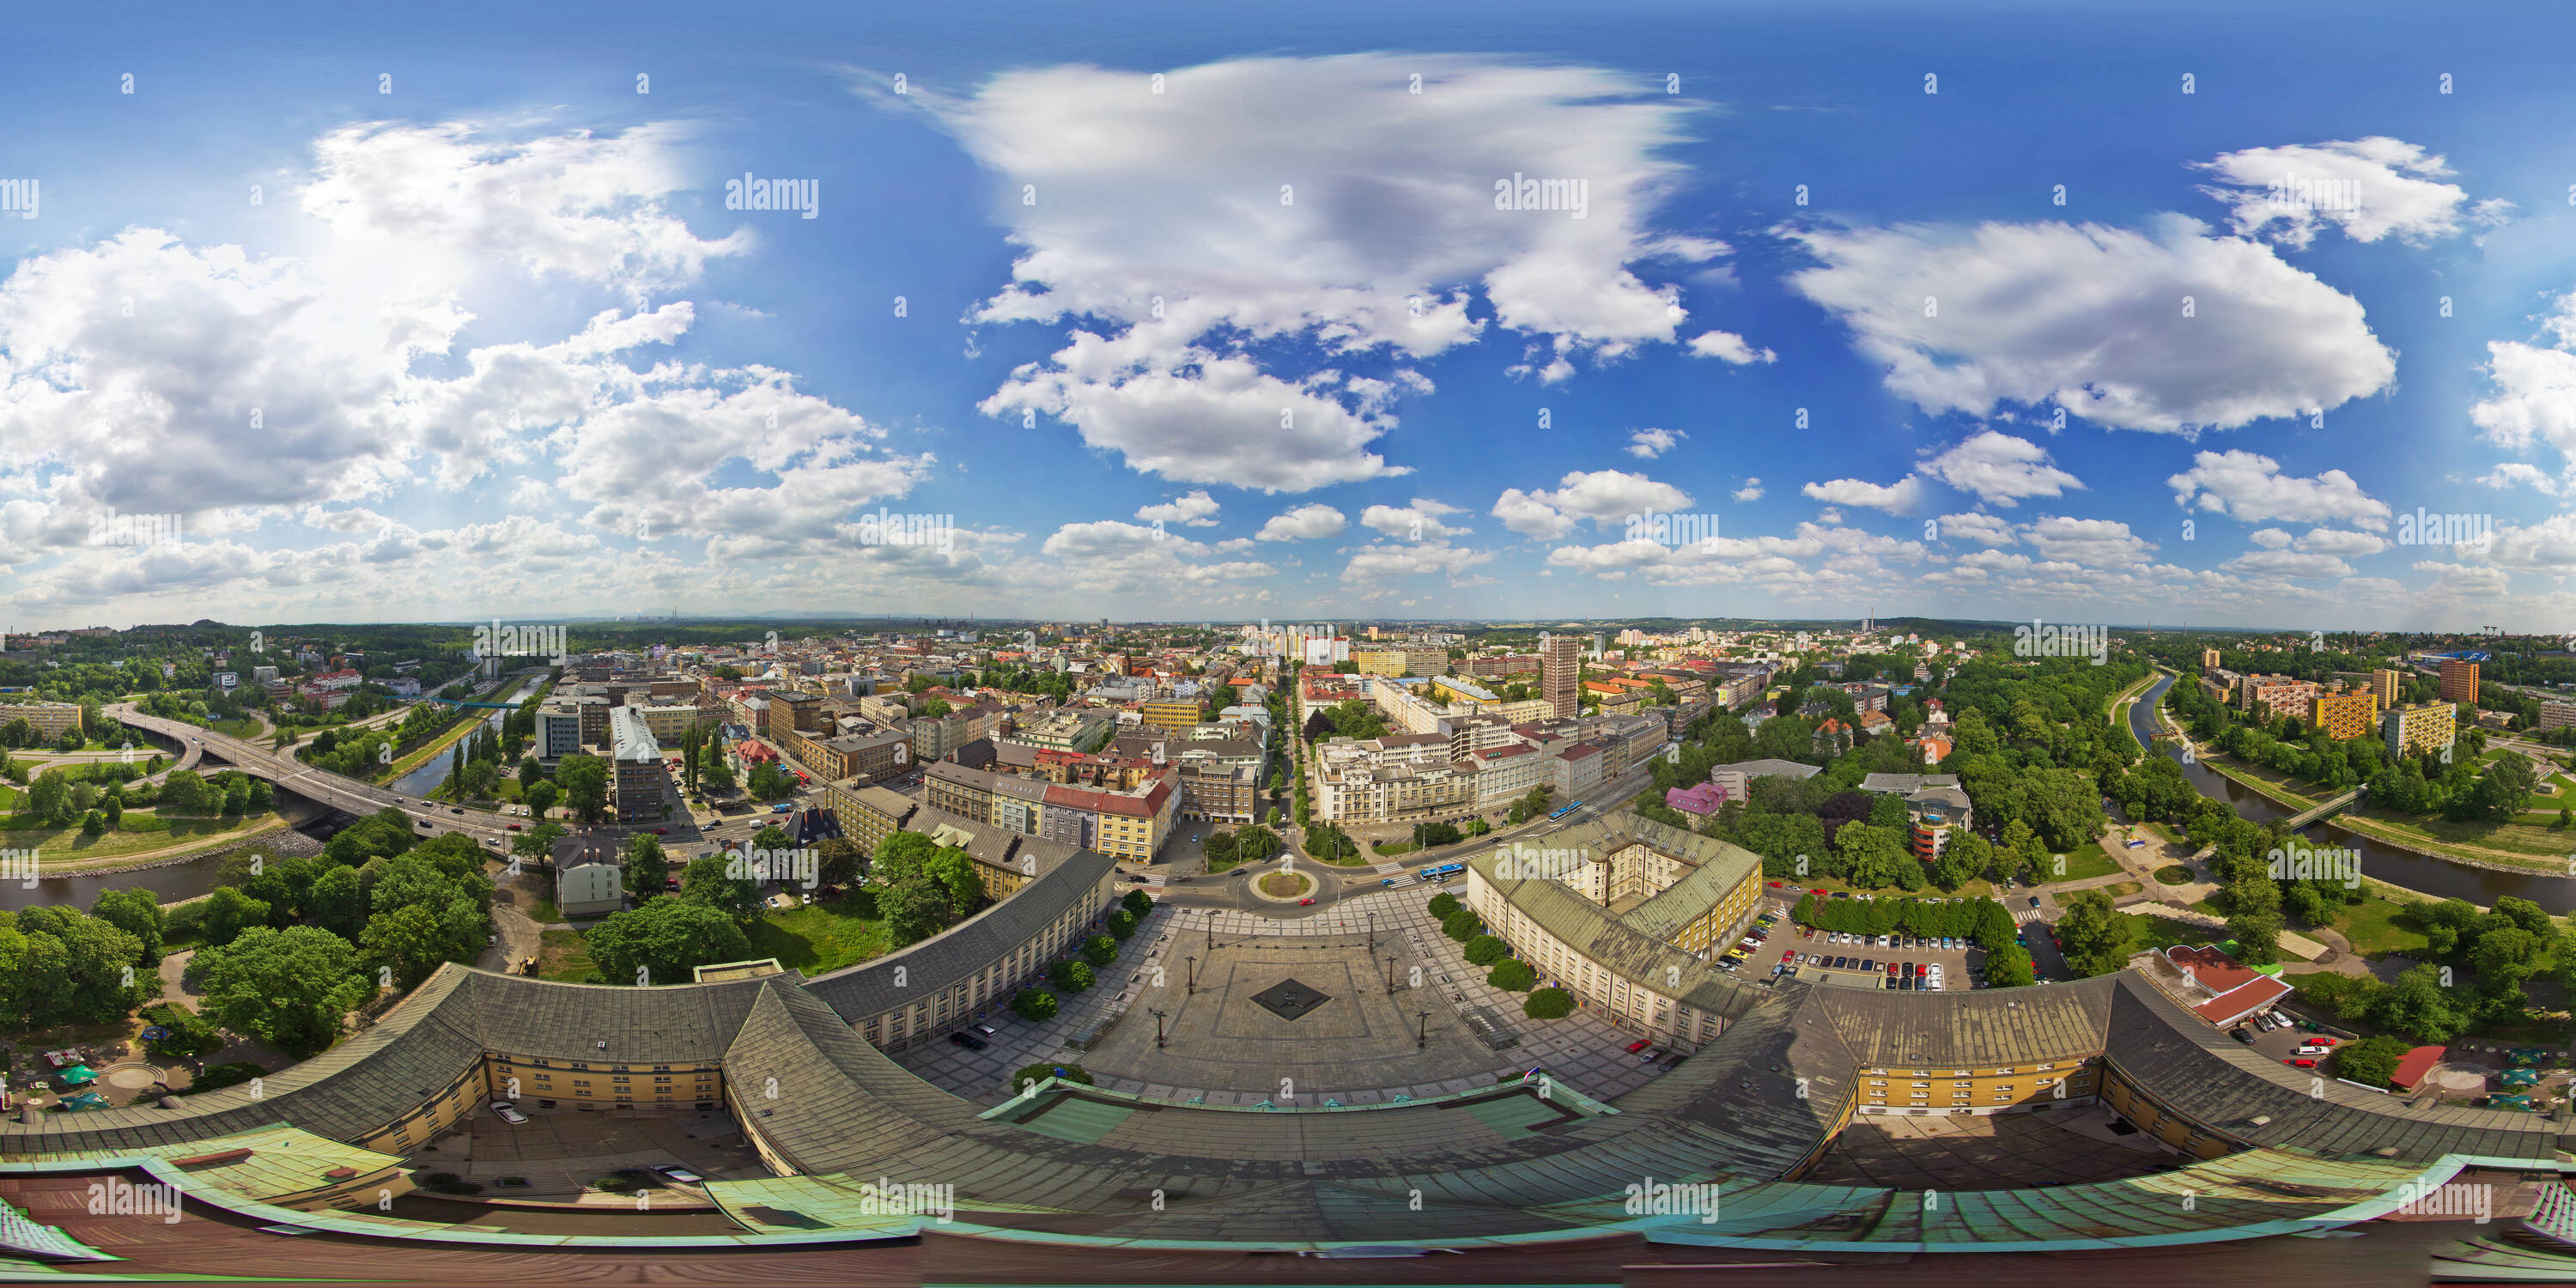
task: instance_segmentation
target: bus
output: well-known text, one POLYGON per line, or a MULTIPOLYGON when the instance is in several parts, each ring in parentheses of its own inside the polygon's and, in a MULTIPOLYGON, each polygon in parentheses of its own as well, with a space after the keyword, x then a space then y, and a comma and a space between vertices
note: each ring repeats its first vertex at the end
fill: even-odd
POLYGON ((1440 882, 1463 872, 1465 865, 1460 861, 1422 869, 1418 879, 1428 882, 1440 882))
POLYGON ((1552 812, 1547 816, 1550 821, 1558 820, 1576 811, 1583 807, 1584 801, 1577 800, 1552 812))

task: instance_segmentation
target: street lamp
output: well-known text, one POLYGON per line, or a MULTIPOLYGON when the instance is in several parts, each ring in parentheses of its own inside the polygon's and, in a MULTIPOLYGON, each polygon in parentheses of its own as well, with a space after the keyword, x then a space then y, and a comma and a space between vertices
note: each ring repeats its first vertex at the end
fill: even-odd
POLYGON ((1393 954, 1385 959, 1388 965, 1387 984, 1387 995, 1391 997, 1395 994, 1395 967, 1397 959, 1393 954))
POLYGON ((1194 972, 1195 956, 1185 956, 1186 988, 1187 995, 1194 996, 1195 990, 1195 983, 1194 972))
POLYGON ((1165 1047, 1165 1035, 1164 1022, 1168 1014, 1162 1010, 1149 1008, 1149 1013, 1156 1019, 1157 1027, 1157 1046, 1159 1050, 1165 1047))
POLYGON ((1419 1012, 1421 1026, 1417 1036, 1417 1050, 1427 1047, 1427 1020, 1430 1013, 1427 1009, 1419 1012))

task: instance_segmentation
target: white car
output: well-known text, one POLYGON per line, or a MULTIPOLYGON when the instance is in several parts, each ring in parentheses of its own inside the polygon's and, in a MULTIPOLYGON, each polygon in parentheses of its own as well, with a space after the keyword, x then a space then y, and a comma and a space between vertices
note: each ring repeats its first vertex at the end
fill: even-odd
POLYGON ((684 1184, 705 1184, 705 1178, 683 1167, 675 1166, 663 1166, 655 1169, 656 1172, 672 1181, 684 1184))
POLYGON ((489 1108, 505 1122, 511 1125, 523 1125, 529 1121, 528 1117, 520 1112, 508 1100, 496 1100, 491 1102, 489 1108))

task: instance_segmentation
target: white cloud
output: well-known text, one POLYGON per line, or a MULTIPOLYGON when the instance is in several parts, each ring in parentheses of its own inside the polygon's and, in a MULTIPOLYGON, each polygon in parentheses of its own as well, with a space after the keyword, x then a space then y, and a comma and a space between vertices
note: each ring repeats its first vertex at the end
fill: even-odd
POLYGON ((2496 529, 2485 553, 2491 562, 2503 567, 2565 576, 2576 572, 2576 514, 2560 513, 2526 526, 2501 526, 2496 529))
POLYGON ((1649 428, 1632 433, 1630 445, 1625 449, 1629 454, 1645 459, 1652 459, 1671 449, 1687 436, 1686 432, 1656 428, 1649 428))
POLYGON ((1832 504, 1875 508, 1894 514, 1904 514, 1915 510, 1923 500, 1923 490, 1919 477, 1910 474, 1891 485, 1880 485, 1853 478, 1840 479, 1807 484, 1801 489, 1805 496, 1832 504))
POLYGON ((2312 529, 2297 540, 2297 548, 2303 552, 2343 556, 2356 556, 2376 554, 2390 547, 2385 540, 2370 533, 2320 527, 2312 529))
POLYGON ((2278 550, 2285 549, 2291 545, 2294 539, 2287 531, 2275 528, 2256 529, 2248 534, 2249 541, 2256 547, 2267 550, 2278 550))
POLYGON ((2500 223, 2511 203, 2490 201, 2468 211, 2466 191, 2442 180, 2454 175, 2442 157, 2393 137, 2373 136, 2359 140, 2243 149, 2194 166, 2215 176, 2217 184, 2202 191, 2232 206, 2231 225, 2241 235, 2270 237, 2290 247, 2308 247, 2321 225, 2334 224, 2353 240, 2366 243, 2390 236, 2417 246, 2459 232, 2465 223, 2500 223))
POLYGON ((2434 559, 2413 563, 2412 570, 2436 574, 2434 582, 2426 588, 2425 594, 2452 597, 2485 599, 2499 597, 2510 593, 2511 574, 2499 567, 2445 563, 2434 559))
POLYGON ((2311 479, 2281 473, 2278 462, 2254 452, 2197 452, 2193 468, 2168 478, 2178 504, 2227 515, 2249 524, 2275 520, 2313 523, 2346 522, 2375 531, 2387 528, 2391 507, 2367 495, 2353 478, 2340 469, 2327 470, 2311 479))
POLYGON ((1730 364, 1772 363, 1777 355, 1769 348, 1754 349, 1741 335, 1720 330, 1713 330, 1694 337, 1688 343, 1688 349, 1695 356, 1714 358, 1730 364))
POLYGON ((1394 507, 1378 504, 1367 507, 1360 520, 1363 525, 1387 536, 1413 540, 1440 539, 1467 533, 1468 528, 1442 523, 1439 516, 1463 512, 1459 508, 1425 498, 1415 498, 1407 507, 1394 507))
POLYGON ((1975 228, 1919 226, 1796 234, 1824 265, 1791 275, 1791 285, 1853 327, 1859 352, 1887 368, 1886 387, 1928 411, 1989 415, 2002 403, 2054 403, 2104 426, 2181 434, 2324 409, 2385 388, 2395 378, 2394 355, 2369 332, 2360 303, 2282 261, 2268 245, 2212 235, 2198 222, 2167 214, 2147 234, 2095 225, 1988 223, 1975 228))
POLYGON ((1603 528, 1623 523, 1627 517, 1649 511, 1682 512, 1694 503, 1689 493, 1641 474, 1612 470, 1570 472, 1563 476, 1556 491, 1505 489, 1490 512, 1513 531, 1547 540, 1562 537, 1580 519, 1589 519, 1603 528))
POLYGON ((1438 540, 1375 542, 1355 551, 1343 574, 1350 581, 1366 585, 1387 579, 1429 574, 1446 575, 1457 588, 1467 570, 1493 561, 1493 552, 1454 546, 1438 540))
POLYGON ((2011 524, 2000 517, 1982 513, 1961 513, 1941 516, 1938 521, 1940 531, 1947 536, 1976 542, 1991 548, 2014 544, 2017 539, 2011 524))
POLYGON ((2043 559, 2095 566, 2127 565, 2142 562, 2157 546, 2133 535, 2127 525, 2118 521, 2051 516, 2040 519, 2030 526, 2027 537, 2043 559))
POLYGON ((2475 480, 2480 484, 2504 490, 2517 485, 2528 485, 2543 494, 2553 496, 2560 495, 2562 490, 2557 481, 2536 466, 2522 462, 2507 462, 2499 465, 2490 473, 2475 480))
MULTIPOLYGON (((2511 341, 2489 342, 2486 372, 2496 392, 2472 405, 2470 418, 2488 440, 2513 451, 2527 451, 2536 441, 2559 454, 2561 469, 2576 475, 2576 291, 2561 296, 2541 326, 2554 336, 2554 348, 2511 341)), ((2565 491, 2566 479, 2553 490, 2536 466, 2509 462, 2482 481, 2497 486, 2523 481, 2552 494, 2565 491)))
POLYGON ((1312 503, 1295 508, 1271 518, 1256 535, 1256 540, 1267 541, 1312 540, 1328 538, 1343 532, 1347 525, 1346 516, 1336 508, 1320 503, 1312 503))
POLYGON ((1221 507, 1203 489, 1192 491, 1167 503, 1141 507, 1134 516, 1141 521, 1163 521, 1197 527, 1216 526, 1214 516, 1221 507))
POLYGON ((2072 475, 2051 465, 2047 451, 2031 441, 1987 429, 1924 462, 1923 473, 1990 503, 2010 508, 2023 496, 2059 496, 2067 487, 2083 491, 2084 485, 2072 475))
POLYGON ((2314 580, 2338 578, 2349 575, 2352 570, 2343 560, 2325 554, 2296 552, 2285 550, 2263 550, 2240 555, 2219 565, 2224 570, 2251 576, 2274 576, 2314 580))
POLYGON ((1759 477, 1748 477, 1742 486, 1731 492, 1731 499, 1740 503, 1748 503, 1761 499, 1765 493, 1759 477))
POLYGON ((1384 396, 1286 385, 1245 356, 1260 342, 1303 339, 1344 358, 1396 363, 1389 387, 1427 385, 1404 365, 1480 339, 1485 326, 1468 308, 1481 292, 1497 327, 1521 333, 1545 357, 1549 379, 1572 372, 1574 358, 1615 359, 1647 343, 1671 343, 1686 317, 1671 292, 1648 287, 1629 266, 1648 259, 1704 260, 1725 250, 1720 243, 1652 234, 1646 216, 1679 169, 1656 154, 1678 140, 1686 106, 1619 72, 1455 56, 1244 57, 1165 72, 1155 95, 1142 74, 1082 65, 1002 72, 965 99, 913 94, 995 177, 1018 256, 1010 285, 970 312, 974 324, 1090 320, 1051 359, 1019 368, 983 408, 989 413, 1028 408, 1067 419, 1091 445, 1123 452, 1132 467, 1192 481, 1255 479, 1250 486, 1293 491, 1391 473, 1367 445, 1390 424, 1384 396), (1496 209, 1496 183, 1516 176, 1584 181, 1586 214, 1496 209), (1338 402, 1343 415, 1320 431, 1253 432, 1253 415, 1296 405, 1300 424, 1327 414, 1315 402, 1338 402), (1238 399, 1194 399, 1178 387, 1213 381, 1228 361, 1238 399))

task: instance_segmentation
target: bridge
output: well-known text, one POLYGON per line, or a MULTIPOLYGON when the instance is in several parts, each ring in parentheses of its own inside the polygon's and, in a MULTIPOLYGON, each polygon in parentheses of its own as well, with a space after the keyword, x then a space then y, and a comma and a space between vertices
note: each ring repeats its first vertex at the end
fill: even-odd
POLYGON ((2365 789, 2357 788, 2340 796, 2322 803, 2287 820, 2287 827, 2295 831, 2351 807, 2365 789))
POLYGON ((442 697, 424 695, 419 701, 435 703, 459 708, 493 710, 517 710, 520 703, 502 703, 467 701, 442 697))

